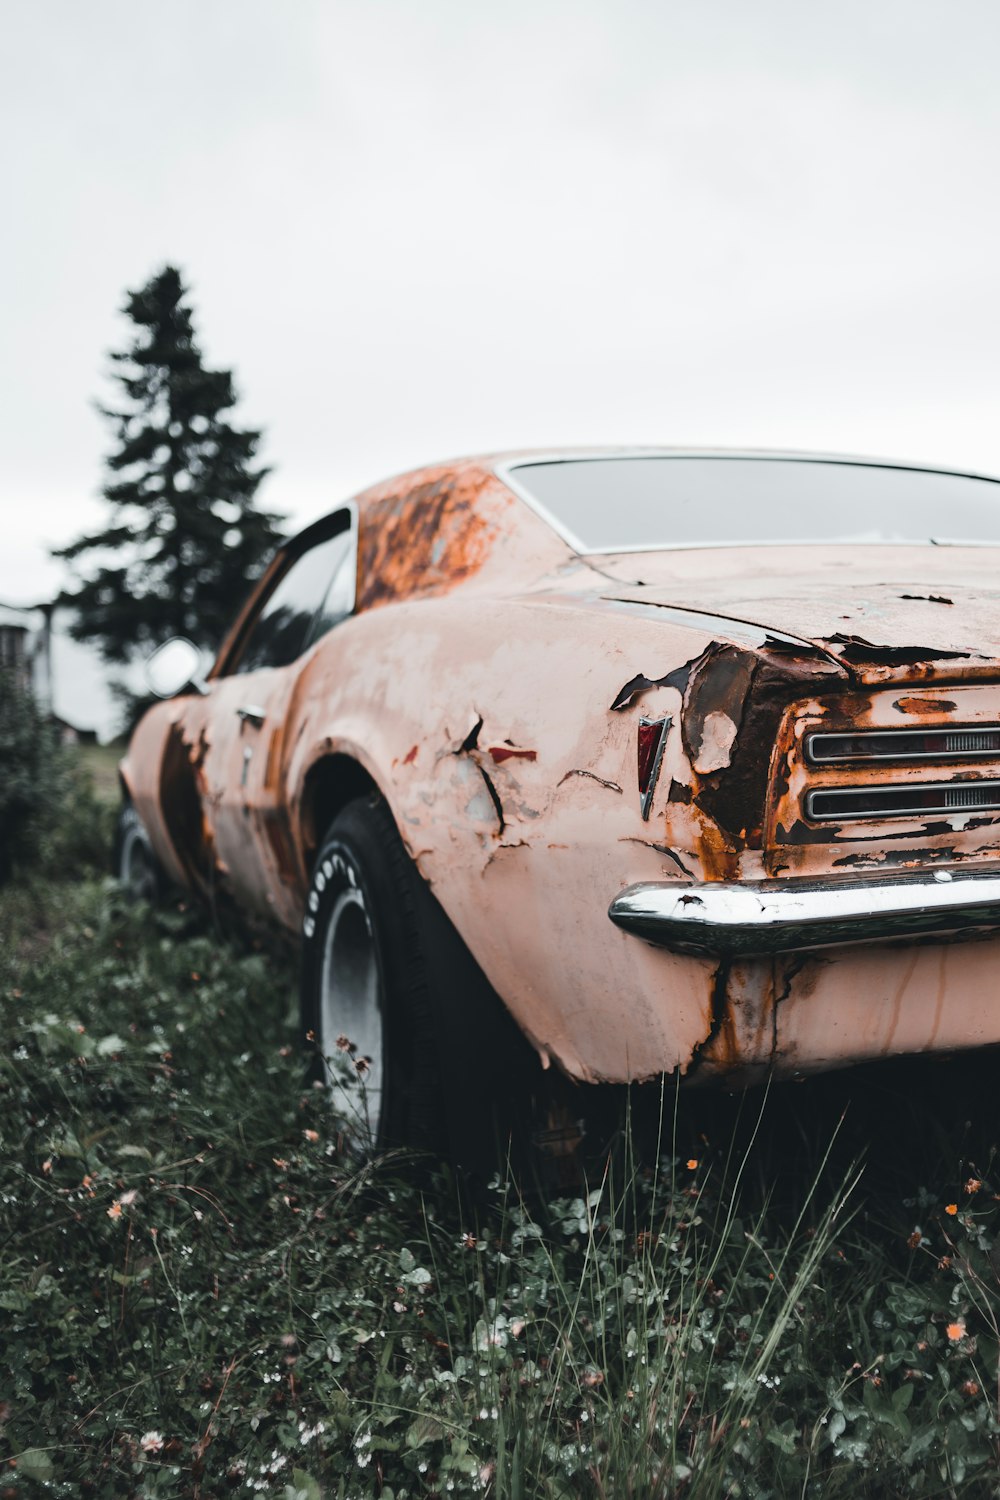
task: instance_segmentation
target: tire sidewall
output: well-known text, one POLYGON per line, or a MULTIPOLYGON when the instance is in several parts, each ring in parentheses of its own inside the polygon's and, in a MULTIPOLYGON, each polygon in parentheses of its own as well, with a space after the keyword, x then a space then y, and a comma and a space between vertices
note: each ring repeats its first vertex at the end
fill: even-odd
POLYGON ((157 859, 147 832, 134 806, 127 802, 120 811, 116 828, 114 851, 114 872, 120 887, 130 901, 144 900, 154 903, 160 898, 162 884, 157 859), (142 888, 133 879, 132 861, 137 850, 141 850, 148 874, 142 888))
POLYGON ((349 804, 336 818, 316 857, 303 917, 301 971, 301 1008, 304 1036, 312 1054, 311 1077, 326 1081, 323 1057, 334 1053, 338 1035, 324 1036, 322 996, 324 957, 328 927, 339 899, 350 886, 366 916, 373 939, 382 1012, 382 1108, 375 1148, 400 1145, 437 1150, 441 1143, 436 1113, 440 1105, 440 1085, 433 1068, 436 1051, 433 1024, 428 1012, 423 960, 414 919, 414 873, 384 802, 366 799, 349 804))

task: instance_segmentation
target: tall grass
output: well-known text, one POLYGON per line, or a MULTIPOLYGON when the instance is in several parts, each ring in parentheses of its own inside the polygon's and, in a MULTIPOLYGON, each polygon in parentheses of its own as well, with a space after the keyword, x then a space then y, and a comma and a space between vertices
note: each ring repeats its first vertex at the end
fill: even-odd
POLYGON ((404 1157, 360 1164, 348 1156, 323 1091, 306 1087, 295 1045, 294 978, 284 957, 221 944, 189 910, 128 910, 107 885, 8 887, 0 897, 0 1394, 7 1483, 17 1495, 407 1497, 454 1494, 552 1500, 569 1497, 982 1496, 1000 1492, 997 1409, 1000 1238, 990 1148, 996 1124, 986 1063, 969 1066, 955 1090, 886 1083, 886 1073, 727 1100, 663 1093, 661 1145, 640 1159, 627 1129, 601 1177, 574 1197, 526 1196, 506 1173, 475 1200, 445 1170, 417 1175, 404 1157))

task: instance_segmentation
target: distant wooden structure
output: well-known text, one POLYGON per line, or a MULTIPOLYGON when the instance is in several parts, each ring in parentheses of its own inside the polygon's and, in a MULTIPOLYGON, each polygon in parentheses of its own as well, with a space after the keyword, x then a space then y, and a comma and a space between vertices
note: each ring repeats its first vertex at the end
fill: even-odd
POLYGON ((29 608, 0 604, 0 672, 10 674, 21 686, 32 689, 40 705, 51 712, 52 700, 51 635, 52 605, 29 608))

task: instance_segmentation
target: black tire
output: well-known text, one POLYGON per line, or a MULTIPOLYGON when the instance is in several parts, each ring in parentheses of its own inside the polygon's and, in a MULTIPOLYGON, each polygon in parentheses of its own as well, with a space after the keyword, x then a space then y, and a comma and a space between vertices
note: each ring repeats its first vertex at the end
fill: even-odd
POLYGON ((304 918, 301 981, 301 1016, 307 1043, 314 1049, 315 1075, 328 1083, 333 1101, 347 1117, 357 1144, 374 1149, 402 1145, 439 1152, 447 1140, 423 938, 417 915, 418 879, 383 800, 374 797, 349 803, 334 821, 316 857, 304 918), (358 1088, 343 1081, 353 1072, 359 1076, 358 1088), (365 1006, 377 1008, 378 1015, 365 1015, 365 1006))
MULTIPOLYGON (((402 1146, 446 1156, 477 1175, 489 1172, 505 1154, 525 1082, 538 1061, 409 858, 385 801, 376 793, 349 803, 334 820, 317 856, 307 902, 303 931, 301 1014, 307 1044, 315 1050, 315 1076, 331 1081, 326 1059, 333 1058, 341 1075, 365 1055, 338 1016, 359 1013, 346 1004, 338 1012, 337 985, 330 982, 333 974, 347 973, 356 997, 372 994, 372 985, 357 980, 365 965, 365 934, 350 907, 357 907, 365 919, 377 976, 382 1038, 381 1091, 367 1145, 376 1148, 402 1146)), ((364 1111, 358 1111, 353 1122, 364 1125, 364 1111)))
POLYGON ((130 901, 144 901, 156 905, 163 897, 165 883, 163 874, 146 831, 133 805, 127 801, 121 808, 116 827, 114 846, 114 873, 123 892, 130 901))

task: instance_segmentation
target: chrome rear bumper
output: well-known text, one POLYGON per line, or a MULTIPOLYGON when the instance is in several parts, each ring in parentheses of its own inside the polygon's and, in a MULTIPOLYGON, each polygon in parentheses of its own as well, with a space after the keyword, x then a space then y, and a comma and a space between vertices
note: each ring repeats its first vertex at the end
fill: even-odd
POLYGON ((677 952, 721 957, 807 950, 841 945, 932 936, 948 937, 968 932, 1000 931, 1000 873, 956 873, 924 870, 920 873, 860 879, 771 881, 754 883, 640 884, 627 888, 610 903, 609 918, 630 933, 677 952))

